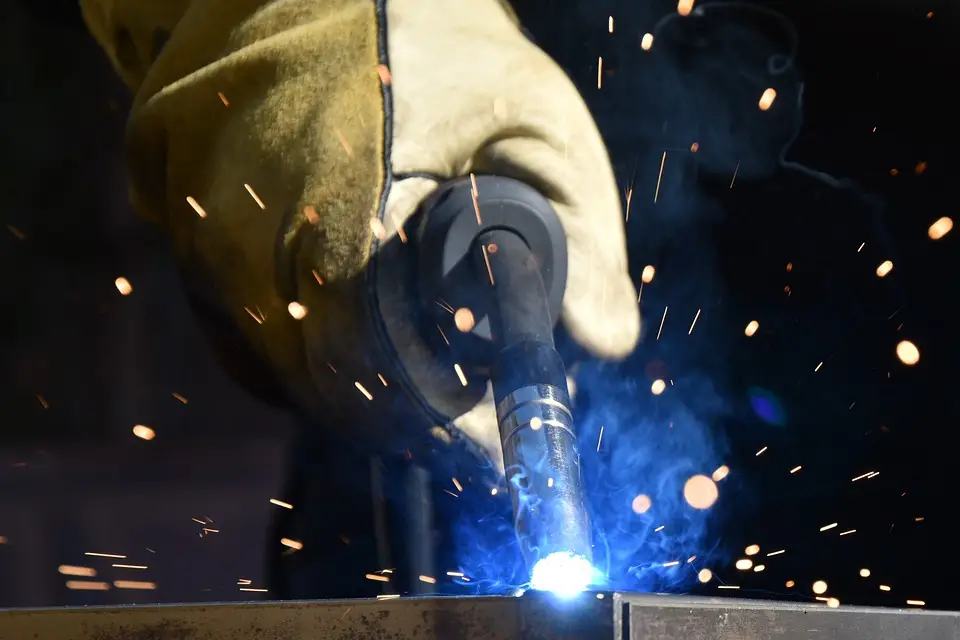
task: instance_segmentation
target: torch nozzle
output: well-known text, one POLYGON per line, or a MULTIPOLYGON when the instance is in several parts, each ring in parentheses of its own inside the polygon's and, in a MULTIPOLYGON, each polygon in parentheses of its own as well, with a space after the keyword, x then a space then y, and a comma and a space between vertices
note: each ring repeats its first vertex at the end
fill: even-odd
POLYGON ((474 179, 458 179, 441 186, 424 205, 425 215, 418 232, 421 298, 432 336, 433 325, 450 327, 436 347, 455 356, 455 361, 489 377, 493 387, 509 492, 513 503, 516 533, 534 588, 559 593, 581 590, 592 581, 591 529, 581 483, 580 460, 564 365, 554 345, 553 330, 560 313, 567 277, 567 243, 562 224, 547 199, 527 184, 497 176, 478 176, 474 179), (477 321, 469 330, 455 326, 447 309, 469 308, 477 321), (442 309, 435 301, 445 300, 442 309))
MULTIPOLYGON (((491 375, 496 403, 506 478, 514 507, 515 526, 522 552, 533 577, 538 566, 549 558, 579 558, 588 567, 591 561, 590 524, 581 484, 580 459, 564 364, 554 346, 553 323, 537 261, 521 237, 507 230, 494 230, 479 237, 484 264, 491 276, 493 301, 490 305, 491 331, 498 349, 491 375)), ((531 581, 534 587, 543 588, 543 579, 531 581)), ((560 584, 551 591, 564 591, 569 585, 560 584)), ((554 570, 541 575, 559 576, 554 570)))

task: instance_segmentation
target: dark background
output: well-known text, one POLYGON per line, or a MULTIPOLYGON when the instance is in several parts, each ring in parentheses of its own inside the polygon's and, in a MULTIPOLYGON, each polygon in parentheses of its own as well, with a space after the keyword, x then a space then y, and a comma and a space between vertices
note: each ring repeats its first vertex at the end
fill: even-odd
MULTIPOLYGON (((656 24, 675 7, 659 2, 524 0, 515 4, 532 37, 564 67, 581 89, 610 147, 621 188, 633 188, 628 229, 635 282, 645 264, 657 266, 657 277, 644 291, 645 341, 621 373, 641 380, 638 403, 648 402, 649 377, 708 380, 724 411, 689 405, 694 413, 716 415, 709 426, 732 469, 709 541, 728 552, 710 568, 744 597, 810 598, 813 579, 824 579, 841 603, 903 606, 909 597, 948 610, 960 604, 951 573, 960 343, 953 329, 957 268, 956 231, 933 243, 926 228, 944 214, 957 219, 950 179, 956 175, 958 26, 951 3, 784 1, 762 5, 779 10, 797 30, 798 54, 786 71, 772 74, 767 62, 789 60, 791 32, 778 21, 739 6, 703 4, 705 14, 656 24), (733 561, 751 542, 761 545, 763 573, 737 573, 733 561), (759 418, 749 400, 763 392, 782 412, 778 425, 759 418), (901 339, 912 339, 922 353, 915 368, 900 364, 893 349, 901 339), (778 99, 768 113, 755 107, 765 87, 777 87, 778 99), (761 322, 758 334, 747 340, 742 330, 751 319, 761 322), (896 266, 883 280, 873 272, 884 259, 896 266), (650 52, 639 47, 644 32, 657 33, 650 52), (653 200, 664 150, 668 152, 656 205, 653 200), (655 339, 665 305, 670 307, 661 339, 655 339), (851 479, 873 469, 881 475, 851 484, 851 479), (604 58, 602 86, 597 88, 598 57, 604 58), (797 132, 784 164, 778 156, 797 132)), ((164 239, 134 216, 127 204, 120 150, 127 95, 81 24, 73 2, 4 2, 2 7, 2 215, 3 383, 0 387, 0 606, 246 599, 259 594, 238 592, 238 577, 262 587, 264 543, 293 422, 248 397, 221 373, 188 313, 164 239), (70 592, 56 568, 63 564, 95 567, 104 580, 133 579, 156 582, 156 591, 70 592), (159 436, 149 443, 130 435, 133 424, 151 425, 159 436), (121 298, 113 284, 120 275, 132 282, 133 294, 121 298), (88 551, 126 555, 126 561, 84 557, 88 551), (112 562, 150 566, 145 570, 112 568, 112 562)), ((584 402, 596 407, 603 396, 587 384, 584 402)), ((716 583, 683 589, 717 594, 716 583)))

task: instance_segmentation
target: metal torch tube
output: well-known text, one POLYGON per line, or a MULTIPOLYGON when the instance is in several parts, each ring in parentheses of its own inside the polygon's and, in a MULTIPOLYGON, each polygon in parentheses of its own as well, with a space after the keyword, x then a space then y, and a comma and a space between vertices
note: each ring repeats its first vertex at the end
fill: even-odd
POLYGON ((538 561, 554 553, 564 552, 591 560, 590 525, 581 484, 580 460, 563 362, 554 347, 552 319, 547 304, 547 297, 536 259, 520 236, 508 230, 494 230, 481 235, 475 251, 477 266, 492 285, 493 303, 490 307, 491 332, 498 352, 491 374, 508 486, 513 503, 516 531, 527 566, 531 571, 538 561))

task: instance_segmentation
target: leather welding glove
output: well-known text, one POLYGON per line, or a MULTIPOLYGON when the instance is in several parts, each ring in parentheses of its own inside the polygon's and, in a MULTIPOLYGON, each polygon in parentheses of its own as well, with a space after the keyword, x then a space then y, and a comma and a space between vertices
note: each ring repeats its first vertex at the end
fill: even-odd
POLYGON ((569 277, 561 317, 572 337, 596 357, 624 358, 638 342, 640 320, 627 260, 619 197, 605 148, 583 101, 564 73, 523 35, 509 6, 496 0, 80 0, 88 26, 135 95, 126 135, 132 202, 140 213, 161 223, 171 235, 190 298, 225 362, 249 387, 265 391, 277 380, 285 400, 352 441, 397 451, 464 433, 500 465, 499 439, 490 404, 475 408, 488 388, 482 380, 462 385, 455 371, 438 361, 415 323, 417 299, 404 260, 386 260, 387 248, 403 256, 407 219, 439 182, 473 172, 497 174, 524 180, 550 198, 569 237, 569 277))

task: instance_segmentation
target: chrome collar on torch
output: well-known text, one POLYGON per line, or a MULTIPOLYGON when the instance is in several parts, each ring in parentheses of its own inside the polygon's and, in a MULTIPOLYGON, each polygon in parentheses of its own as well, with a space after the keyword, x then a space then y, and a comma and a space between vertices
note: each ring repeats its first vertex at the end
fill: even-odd
POLYGON ((531 587, 563 594, 583 591, 593 577, 589 519, 581 484, 580 459, 563 362, 555 349, 553 332, 566 284, 566 239, 556 214, 542 195, 523 183, 499 177, 480 176, 475 187, 468 178, 447 183, 427 203, 419 234, 420 286, 424 307, 440 327, 450 327, 444 334, 458 362, 469 364, 475 372, 489 375, 493 385, 506 477, 513 504, 517 537, 530 573, 531 587), (453 328, 451 314, 434 312, 438 298, 454 308, 469 307, 477 321, 472 331, 464 333, 453 328))

